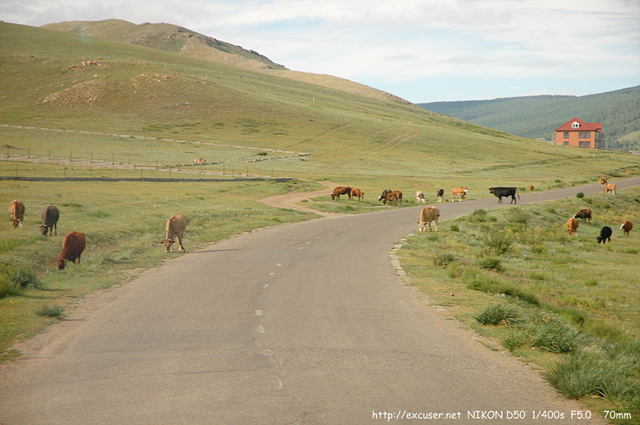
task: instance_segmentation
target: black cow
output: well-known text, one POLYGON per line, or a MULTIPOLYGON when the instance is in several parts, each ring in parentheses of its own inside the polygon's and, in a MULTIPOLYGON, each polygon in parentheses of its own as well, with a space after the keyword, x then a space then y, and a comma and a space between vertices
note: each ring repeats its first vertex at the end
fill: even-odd
POLYGON ((385 189, 380 196, 379 195, 378 201, 380 201, 386 198, 387 194, 391 193, 393 191, 389 189, 385 189))
POLYGON ((611 241, 612 230, 609 226, 605 226, 601 229, 600 236, 597 237, 598 243, 601 243, 606 244, 607 239, 610 243, 611 241))
POLYGON ((59 219, 60 214, 58 209, 55 205, 49 204, 42 212, 41 216, 44 224, 39 225, 41 229, 42 235, 46 236, 48 232, 50 237, 52 236, 52 232, 55 228, 55 233, 57 236, 57 223, 59 219))
POLYGON ((437 197, 437 202, 441 202, 443 198, 444 193, 444 189, 443 188, 439 188, 436 195, 437 197))
POLYGON ((493 194, 499 199, 499 203, 502 203, 502 197, 507 197, 511 196, 512 198, 511 203, 517 203, 516 196, 520 199, 517 187, 492 187, 488 190, 493 194))

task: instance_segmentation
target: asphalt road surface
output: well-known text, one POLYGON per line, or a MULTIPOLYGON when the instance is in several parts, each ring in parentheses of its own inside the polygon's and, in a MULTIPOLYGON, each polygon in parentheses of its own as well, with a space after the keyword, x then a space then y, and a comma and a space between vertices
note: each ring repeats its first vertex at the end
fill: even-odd
MULTIPOLYGON (((370 214, 321 219, 252 232, 176 258, 123 286, 101 294, 44 334, 24 345, 25 355, 16 361, 0 366, 0 424, 173 424, 370 424, 386 422, 456 424, 602 424, 601 419, 571 420, 572 411, 585 410, 577 403, 560 398, 539 376, 539 372, 504 353, 490 350, 452 319, 435 311, 416 295, 415 289, 402 283, 388 253, 401 238, 416 230, 420 207, 387 210, 370 214), (532 419, 541 412, 553 412, 559 420, 532 419)), ((443 220, 498 205, 496 198, 439 204, 443 220)), ((559 191, 521 195, 521 204, 601 191, 598 184, 559 191)), ((640 177, 616 182, 619 190, 640 183, 640 177)))

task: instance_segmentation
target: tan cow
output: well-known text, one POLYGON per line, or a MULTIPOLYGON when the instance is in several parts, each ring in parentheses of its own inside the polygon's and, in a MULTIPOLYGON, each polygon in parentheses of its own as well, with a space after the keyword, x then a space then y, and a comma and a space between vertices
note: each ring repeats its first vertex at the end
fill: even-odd
POLYGON ((631 231, 633 227, 633 223, 627 220, 628 221, 623 222, 620 227, 620 230, 624 230, 623 231, 624 236, 629 236, 630 232, 631 231))
POLYGON ((205 164, 207 162, 205 158, 199 157, 194 160, 194 163, 199 164, 205 164))
POLYGON ((416 203, 421 203, 419 202, 426 203, 426 199, 423 192, 421 191, 416 191, 416 203))
POLYGON ((86 246, 86 239, 84 233, 77 231, 72 231, 66 235, 64 240, 61 254, 57 257, 56 262, 57 268, 62 271, 66 266, 66 262, 70 261, 75 264, 77 259, 79 265, 81 256, 86 246))
POLYGON ((607 183, 605 187, 604 192, 605 194, 609 193, 616 194, 616 184, 611 184, 607 183))
POLYGON ((24 203, 19 200, 13 200, 10 204, 8 209, 13 226, 14 229, 17 229, 18 227, 22 228, 22 224, 24 216, 25 208, 24 203))
POLYGON ((600 182, 601 188, 605 189, 603 188, 605 187, 607 183, 607 179, 603 177, 601 179, 600 177, 600 182))
POLYGON ((180 214, 176 214, 169 219, 166 224, 166 238, 162 241, 165 247, 165 251, 168 252, 173 251, 173 245, 175 242, 175 238, 177 237, 180 247, 179 251, 185 251, 182 242, 184 232, 186 228, 186 221, 184 217, 180 214))
POLYGON ((435 231, 439 230, 438 229, 438 221, 440 214, 439 210, 435 207, 429 206, 422 209, 420 215, 420 220, 418 221, 419 227, 419 231, 425 231, 428 224, 430 231, 432 231, 431 227, 431 223, 434 222, 435 231))
POLYGON ((357 197, 359 201, 364 197, 365 193, 363 192, 358 188, 352 188, 350 194, 350 198, 354 198, 357 197))
POLYGON ((451 189, 452 201, 453 203, 455 200, 455 195, 459 196, 459 201, 461 202, 465 197, 468 192, 467 188, 465 187, 456 187, 451 189))
POLYGON ((577 236, 577 229, 579 225, 579 223, 577 219, 573 217, 572 217, 570 218, 569 218, 566 224, 569 236, 573 235, 577 236))

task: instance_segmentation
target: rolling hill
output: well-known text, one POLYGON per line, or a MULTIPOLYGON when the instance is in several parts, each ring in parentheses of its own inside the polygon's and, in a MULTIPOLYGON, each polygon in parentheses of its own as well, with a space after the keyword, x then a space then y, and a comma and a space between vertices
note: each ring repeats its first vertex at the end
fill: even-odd
MULTIPOLYGON (((43 29, 0 22, 0 71, 8 83, 0 88, 0 125, 4 143, 19 152, 41 155, 48 150, 53 155, 108 158, 128 156, 130 160, 159 166, 193 162, 193 157, 204 157, 235 170, 244 170, 263 175, 273 174, 314 179, 388 180, 399 187, 426 187, 448 181, 483 188, 498 181, 552 186, 560 172, 570 183, 591 181, 603 174, 626 175, 640 171, 637 159, 623 156, 612 162, 610 154, 570 150, 517 137, 429 111, 375 89, 335 77, 291 72, 254 53, 223 52, 224 59, 216 58, 217 53, 206 56, 187 54, 189 40, 200 37, 183 28, 166 24, 136 26, 122 21, 105 21, 91 24, 63 23, 43 29), (258 155, 274 156, 272 161, 253 162, 258 155), (283 159, 274 158, 279 150, 289 152, 283 159), (243 59, 230 60, 224 55, 239 56, 243 59), (59 132, 42 132, 41 128, 55 129, 59 132)), ((213 50, 216 44, 200 40, 199 44, 213 50)))
POLYGON ((551 139, 555 129, 575 116, 589 122, 602 122, 604 130, 607 148, 628 148, 639 150, 640 138, 636 135, 629 140, 629 136, 640 130, 640 86, 615 91, 585 96, 534 96, 477 101, 443 102, 426 103, 418 105, 427 110, 440 113, 473 123, 524 137, 535 139, 540 138, 551 139))

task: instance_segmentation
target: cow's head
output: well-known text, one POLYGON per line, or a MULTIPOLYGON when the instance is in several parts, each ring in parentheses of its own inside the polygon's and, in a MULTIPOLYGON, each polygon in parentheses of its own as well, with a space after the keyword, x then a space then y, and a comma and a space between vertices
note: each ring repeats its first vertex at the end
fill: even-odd
POLYGON ((62 270, 65 269, 67 260, 63 258, 57 258, 56 261, 56 266, 58 270, 62 270))
POLYGON ((48 231, 48 227, 42 224, 39 225, 39 226, 41 233, 41 234, 46 236, 48 231))
POLYGON ((164 244, 166 253, 167 252, 169 252, 172 250, 172 246, 175 242, 175 239, 165 239, 161 242, 164 244))

